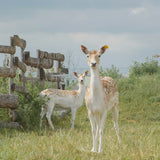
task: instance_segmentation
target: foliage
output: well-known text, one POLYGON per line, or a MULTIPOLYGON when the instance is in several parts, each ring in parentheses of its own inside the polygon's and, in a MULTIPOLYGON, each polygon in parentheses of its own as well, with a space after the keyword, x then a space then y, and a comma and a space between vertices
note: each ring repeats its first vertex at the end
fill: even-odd
POLYGON ((9 78, 1 77, 0 78, 0 85, 1 83, 0 88, 0 93, 3 94, 8 94, 9 90, 9 78))
POLYGON ((142 121, 140 120, 147 121, 147 120, 154 121, 160 121, 160 114, 159 116, 160 110, 160 101, 159 97, 160 93, 160 75, 156 74, 152 75, 147 75, 139 77, 131 77, 119 80, 118 83, 118 89, 120 93, 120 102, 124 109, 123 112, 124 119, 131 119, 137 121, 142 121))
MULTIPOLYGON (((0 77, 0 85, 1 83, 0 88, 0 94, 8 94, 9 90, 9 84, 8 86, 9 82, 9 78, 0 77)), ((8 109, 0 108, 0 121, 1 119, 4 120, 8 120, 8 109)))
POLYGON ((20 118, 19 123, 26 129, 34 129, 39 128, 40 113, 41 109, 42 106, 45 102, 44 98, 40 97, 39 94, 41 90, 41 86, 37 83, 37 84, 33 86, 33 85, 29 83, 27 84, 27 88, 29 92, 30 93, 17 93, 19 97, 19 108, 18 106, 19 120, 20 118))
POLYGON ((144 63, 136 62, 136 60, 132 66, 131 66, 129 70, 130 74, 130 76, 135 75, 133 76, 138 76, 147 74, 151 75, 155 73, 158 73, 160 71, 160 67, 158 65, 158 61, 153 59, 148 59, 148 57, 144 63))
POLYGON ((105 71, 101 66, 100 69, 100 75, 103 76, 108 76, 113 78, 114 79, 118 79, 122 77, 123 76, 119 73, 119 69, 117 69, 113 64, 110 69, 108 68, 107 67, 105 71))

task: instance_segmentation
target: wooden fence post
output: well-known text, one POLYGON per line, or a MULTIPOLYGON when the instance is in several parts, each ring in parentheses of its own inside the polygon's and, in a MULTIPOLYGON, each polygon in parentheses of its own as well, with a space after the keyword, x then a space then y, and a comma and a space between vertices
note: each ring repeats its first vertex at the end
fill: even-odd
MULTIPOLYGON (((10 117, 12 121, 16 121, 17 117, 17 112, 13 109, 9 108, 9 117, 10 117)), ((9 80, 9 93, 10 97, 12 95, 14 95, 14 91, 12 90, 12 86, 14 83, 14 78, 10 77, 9 80)), ((13 65, 13 60, 14 56, 11 54, 10 53, 9 60, 9 65, 10 69, 15 68, 14 63, 13 65)), ((14 47, 13 37, 10 37, 10 45, 14 47)), ((14 106, 13 107, 14 109, 14 106)))
MULTIPOLYGON (((21 59, 22 63, 24 59, 23 55, 23 51, 24 51, 21 47, 21 59)), ((21 72, 23 79, 25 75, 25 74, 21 69, 21 72)), ((25 86, 25 81, 22 82, 24 89, 26 85, 25 86)))
MULTIPOLYGON (((9 95, 12 95, 13 93, 12 89, 11 88, 12 84, 14 83, 14 79, 10 77, 9 80, 9 95)), ((14 68, 13 63, 13 57, 15 57, 11 54, 10 53, 9 60, 9 65, 10 69, 14 68)), ((10 37, 10 45, 13 46, 13 37, 10 37)))

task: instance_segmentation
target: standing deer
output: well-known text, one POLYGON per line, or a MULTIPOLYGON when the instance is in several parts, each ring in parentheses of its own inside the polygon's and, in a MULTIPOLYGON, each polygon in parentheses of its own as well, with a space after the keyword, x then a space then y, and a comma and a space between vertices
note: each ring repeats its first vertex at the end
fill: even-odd
POLYGON ((48 89, 41 91, 40 95, 42 96, 46 96, 46 98, 49 98, 48 102, 44 105, 42 107, 40 123, 40 128, 42 125, 42 120, 44 116, 45 114, 47 118, 50 125, 53 131, 54 129, 54 127, 51 121, 51 118, 52 112, 55 106, 58 107, 65 109, 71 109, 72 117, 72 126, 70 127, 74 128, 74 122, 76 114, 77 109, 82 106, 83 101, 84 99, 86 88, 84 84, 85 77, 88 73, 88 71, 87 71, 83 74, 79 74, 79 75, 75 72, 74 71, 74 75, 78 78, 79 88, 78 90, 66 90, 52 89, 48 89))
POLYGON ((82 50, 86 55, 88 59, 88 64, 90 68, 91 74, 91 78, 90 83, 87 89, 85 97, 85 100, 88 111, 88 115, 90 120, 92 130, 93 140, 93 145, 92 152, 96 152, 97 150, 97 146, 98 136, 99 138, 99 146, 98 153, 102 152, 102 137, 104 126, 105 120, 107 116, 107 112, 112 109, 114 124, 119 143, 121 143, 119 132, 118 120, 119 112, 119 95, 115 81, 110 77, 100 77, 99 72, 100 57, 105 51, 108 47, 109 46, 104 46, 98 51, 95 50, 89 51, 88 50, 85 46, 81 45, 82 50))

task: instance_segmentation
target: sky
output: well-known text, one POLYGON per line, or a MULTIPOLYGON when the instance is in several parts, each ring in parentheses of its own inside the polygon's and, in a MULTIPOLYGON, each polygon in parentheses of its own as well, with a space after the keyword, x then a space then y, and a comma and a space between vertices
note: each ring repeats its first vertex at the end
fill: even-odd
MULTIPOLYGON (((87 63, 87 59, 81 50, 81 44, 85 45, 90 50, 99 50, 104 45, 109 45, 109 48, 101 58, 101 65, 104 69, 109 68, 113 65, 117 67, 123 73, 127 73, 128 69, 135 61, 144 62, 147 57, 151 59, 154 54, 160 54, 160 0, 26 0, 7 0, 1 1, 0 10, 0 45, 10 45, 10 36, 17 35, 21 38, 26 40, 27 44, 25 51, 30 51, 32 57, 37 57, 36 50, 38 49, 49 52, 58 52, 65 55, 64 66, 71 68, 75 71, 84 71, 89 68, 87 63)), ((2 63, 5 54, 0 54, 0 63, 2 63)), ((17 47, 16 55, 20 56, 20 49, 17 47)))

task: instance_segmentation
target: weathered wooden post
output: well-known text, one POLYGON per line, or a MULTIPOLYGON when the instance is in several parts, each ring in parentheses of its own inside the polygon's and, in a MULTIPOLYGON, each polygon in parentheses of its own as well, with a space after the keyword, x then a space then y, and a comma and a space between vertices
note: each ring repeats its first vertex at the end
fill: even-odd
MULTIPOLYGON (((20 39, 18 35, 14 35, 13 40, 14 40, 13 45, 16 46, 20 47, 21 49, 21 60, 23 63, 24 57, 23 52, 26 47, 26 41, 22 39, 20 39)), ((24 77, 26 70, 26 68, 24 64, 20 63, 16 65, 20 65, 19 66, 21 70, 21 74, 23 78, 24 77)), ((25 88, 25 83, 23 80, 22 85, 23 83, 23 88, 25 88)), ((17 64, 19 61, 18 59, 18 61, 17 64)))
MULTIPOLYGON (((15 110, 14 111, 15 107, 13 110, 10 106, 9 111, 9 117, 11 118, 12 122, 14 120, 15 122, 17 118, 17 114, 15 110)), ((13 96, 14 92, 12 89, 12 85, 14 84, 14 78, 10 77, 9 80, 9 92, 10 98, 12 94, 13 96)), ((10 69, 14 69, 15 67, 13 63, 13 58, 15 57, 11 54, 10 53, 9 60, 9 65, 10 69)), ((16 47, 14 45, 14 41, 13 37, 10 37, 10 45, 14 47, 16 47)))
MULTIPOLYGON (((26 41, 22 39, 20 39, 18 35, 13 35, 15 36, 11 37, 12 41, 11 45, 15 47, 17 46, 21 48, 21 62, 18 57, 14 57, 12 61, 14 66, 18 67, 21 71, 21 76, 24 77, 24 75, 27 69, 24 63, 23 62, 24 57, 23 56, 23 52, 26 46, 26 41)), ((16 85, 18 84, 13 83, 11 86, 12 91, 24 92, 28 92, 26 88, 25 87, 25 81, 23 81, 22 84, 22 86, 16 85)))
POLYGON ((40 74, 41 68, 41 66, 42 60, 40 56, 40 50, 37 50, 37 58, 39 62, 39 65, 37 65, 37 77, 38 77, 40 81, 39 82, 43 90, 44 84, 45 86, 43 79, 41 72, 40 74))
MULTIPOLYGON (((14 80, 11 76, 9 79, 9 95, 12 95, 13 93, 12 88, 11 87, 14 82, 14 80)), ((16 68, 15 67, 13 63, 13 57, 15 57, 11 54, 10 53, 9 60, 9 65, 10 69, 16 68)), ((10 37, 10 45, 14 47, 13 41, 13 37, 10 37)))
MULTIPOLYGON (((58 76, 59 70, 59 61, 57 61, 55 62, 54 73, 56 73, 58 76)), ((57 77, 56 78, 56 88, 59 89, 60 89, 59 83, 60 84, 57 77)))
MULTIPOLYGON (((21 47, 21 61, 23 62, 24 57, 23 56, 23 51, 24 51, 21 47)), ((26 76, 25 75, 25 73, 22 69, 21 71, 22 77, 26 76)), ((23 84, 23 88, 25 88, 25 81, 23 81, 22 84, 23 84)))
POLYGON ((0 95, 0 102, 1 100, 0 104, 0 108, 4 108, 15 109, 17 108, 19 103, 18 98, 17 96, 13 94, 8 95, 4 94, 6 95, 0 95))

